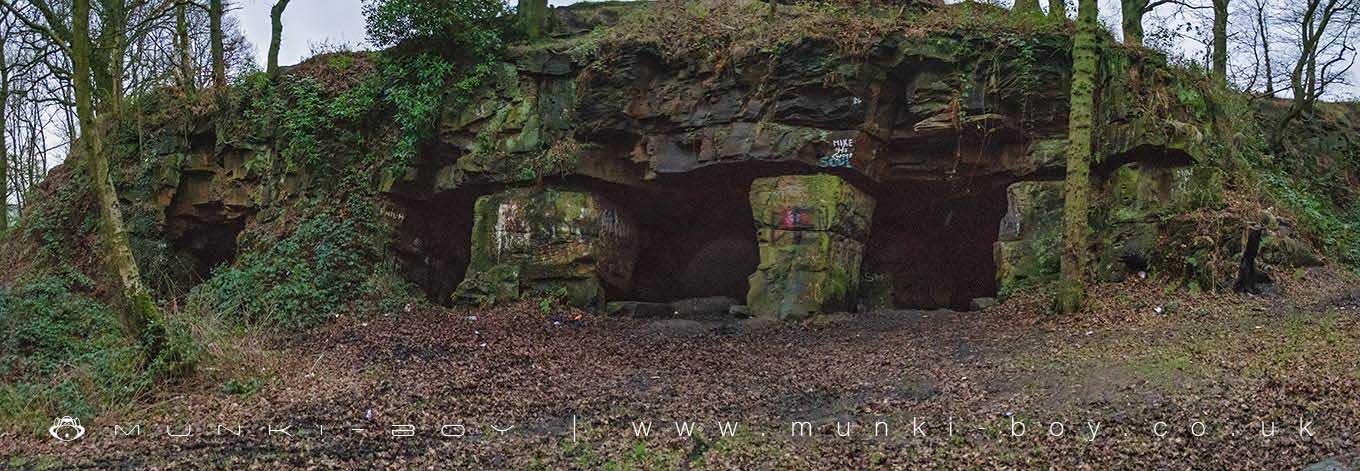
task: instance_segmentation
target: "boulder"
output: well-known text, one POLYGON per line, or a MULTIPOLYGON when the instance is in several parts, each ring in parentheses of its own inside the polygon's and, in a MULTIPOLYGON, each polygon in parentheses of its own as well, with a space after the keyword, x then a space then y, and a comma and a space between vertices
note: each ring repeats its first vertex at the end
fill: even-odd
POLYGON ((997 305, 998 303, 996 298, 990 297, 984 297, 980 298, 973 298, 970 302, 970 310, 975 311, 981 311, 997 305))
POLYGON ((625 291, 629 288, 639 246, 638 228, 621 209, 593 193, 566 189, 535 187, 508 190, 479 198, 475 204, 471 256, 466 277, 454 294, 455 302, 488 304, 513 300, 535 295, 560 297, 569 304, 580 307, 600 306, 607 288, 625 291))
POLYGON ((747 304, 753 316, 783 319, 804 319, 817 314, 852 310, 859 295, 860 265, 875 203, 872 198, 839 177, 831 175, 787 176, 758 179, 753 183, 750 195, 760 249, 760 264, 750 280, 747 304))

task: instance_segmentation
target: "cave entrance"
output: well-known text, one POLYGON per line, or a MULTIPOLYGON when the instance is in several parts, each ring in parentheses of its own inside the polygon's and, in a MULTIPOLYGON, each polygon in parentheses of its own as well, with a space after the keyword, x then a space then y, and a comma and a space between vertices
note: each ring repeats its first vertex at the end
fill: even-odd
POLYGON ((452 303, 451 296, 465 276, 471 253, 471 237, 474 220, 474 208, 476 200, 486 193, 485 189, 462 189, 437 193, 427 199, 397 199, 405 212, 393 246, 397 261, 406 279, 420 287, 432 302, 446 306, 452 303))
POLYGON ((212 272, 216 267, 234 262, 238 249, 237 237, 245 227, 245 217, 207 221, 183 217, 173 217, 170 222, 167 232, 174 248, 191 255, 194 284, 211 276, 212 272))
MULTIPOLYGON (((759 252, 749 196, 752 180, 763 176, 747 166, 730 164, 692 170, 683 174, 664 175, 642 187, 615 187, 606 191, 609 200, 625 208, 640 227, 641 245, 632 280, 632 288, 622 293, 610 293, 609 299, 654 302, 669 302, 683 299, 718 296, 729 297, 744 305, 749 285, 748 277, 754 273, 759 262, 759 252)), ((771 175, 778 171, 766 170, 771 175)))
POLYGON ((906 309, 950 308, 960 310, 968 309, 972 298, 993 297, 997 294, 996 266, 993 256, 993 244, 997 241, 999 225, 1007 210, 1006 187, 1011 180, 996 178, 972 178, 962 182, 912 181, 882 185, 875 195, 877 202, 864 261, 864 273, 885 277, 892 285, 894 307, 906 309))

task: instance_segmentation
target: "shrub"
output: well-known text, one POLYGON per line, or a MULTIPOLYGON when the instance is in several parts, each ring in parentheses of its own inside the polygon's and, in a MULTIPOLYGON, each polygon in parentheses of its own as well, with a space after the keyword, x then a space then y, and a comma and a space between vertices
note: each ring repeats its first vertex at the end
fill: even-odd
POLYGON ((391 304, 382 301, 407 299, 409 286, 393 281, 392 268, 381 263, 381 243, 378 227, 371 222, 378 218, 370 200, 356 199, 347 204, 342 203, 323 207, 293 222, 279 221, 294 227, 250 244, 234 265, 220 268, 204 283, 191 292, 189 301, 192 308, 201 312, 218 313, 228 320, 280 330, 291 331, 313 327, 344 310, 363 311, 361 302, 377 300, 380 307, 391 308, 391 304))

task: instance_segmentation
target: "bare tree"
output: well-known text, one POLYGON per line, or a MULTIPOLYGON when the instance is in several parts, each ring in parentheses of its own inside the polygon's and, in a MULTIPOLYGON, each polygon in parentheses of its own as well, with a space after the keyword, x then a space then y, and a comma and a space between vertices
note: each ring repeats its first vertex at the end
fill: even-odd
POLYGON ((1227 82, 1228 41, 1227 36, 1227 31, 1229 11, 1229 0, 1211 0, 1213 15, 1212 38, 1212 61, 1211 75, 1217 85, 1226 86, 1227 82))
POLYGON ((156 356, 164 344, 163 324, 160 310, 144 285, 129 242, 111 175, 109 158, 104 147, 103 132, 96 115, 96 85, 100 74, 95 65, 107 67, 104 87, 106 114, 116 110, 121 97, 113 95, 122 91, 122 56, 126 37, 109 38, 114 35, 124 36, 129 30, 130 7, 146 6, 146 2, 126 3, 122 0, 109 0, 104 3, 98 36, 91 36, 91 0, 71 0, 69 13, 59 13, 60 3, 48 0, 27 0, 28 10, 22 10, 11 0, 0 0, 0 4, 18 21, 43 36, 70 60, 69 74, 72 94, 79 123, 79 142, 90 176, 90 180, 100 211, 100 238, 110 266, 116 274, 120 284, 119 294, 123 302, 122 320, 130 336, 140 342, 148 358, 156 356), (100 49, 98 42, 110 49, 100 49))
POLYGON ((1182 13, 1186 10, 1210 10, 1212 6, 1192 2, 1188 0, 1121 0, 1121 25, 1125 44, 1142 48, 1145 36, 1143 23, 1145 16, 1162 7, 1174 7, 1182 13))
POLYGON ((1087 235, 1089 231, 1088 201, 1090 190, 1089 167, 1092 160, 1093 140, 1095 78, 1099 61, 1098 32, 1098 2, 1094 0, 1080 0, 1078 10, 1077 30, 1072 51, 1072 73, 1063 217, 1063 244, 1060 260, 1061 272, 1059 282, 1058 305, 1063 313, 1074 313, 1083 309, 1086 293, 1087 235))
POLYGON ((1293 36, 1297 49, 1289 75, 1289 85, 1292 96, 1291 107, 1278 125, 1277 143, 1282 139, 1289 124, 1298 117, 1311 115, 1314 111, 1316 102, 1329 90, 1337 85, 1346 83, 1346 78, 1356 61, 1356 43, 1360 36, 1360 0, 1301 0, 1286 11, 1283 21, 1288 25, 1287 31, 1293 36))
POLYGON ((8 133, 7 131, 10 88, 10 64, 7 54, 13 27, 10 18, 10 13, 6 11, 0 11, 0 233, 5 232, 9 227, 10 199, 9 174, 10 155, 7 144, 8 133))
MULTIPOLYGON (((548 19, 548 4, 547 0, 518 0, 517 3, 516 13, 520 28, 523 33, 531 39, 537 39, 542 35, 542 31, 548 19)), ((771 0, 771 9, 775 3, 771 0)))
POLYGON ((1247 0, 1240 4, 1240 15, 1251 19, 1241 26, 1241 34, 1236 35, 1243 47, 1251 52, 1252 66, 1241 82, 1245 90, 1261 89, 1261 96, 1275 97, 1278 91, 1275 66, 1272 56, 1272 31, 1275 21, 1274 0, 1247 0))

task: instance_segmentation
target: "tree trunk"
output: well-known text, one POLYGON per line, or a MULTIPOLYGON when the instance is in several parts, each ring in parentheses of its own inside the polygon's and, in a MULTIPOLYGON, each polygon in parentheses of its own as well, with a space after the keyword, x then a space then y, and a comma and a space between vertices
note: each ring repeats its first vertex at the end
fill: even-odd
POLYGON ((225 58, 223 24, 224 7, 223 0, 209 0, 210 33, 211 53, 214 86, 220 90, 224 89, 227 85, 225 58))
POLYGON ((101 131, 95 117, 91 76, 91 59, 93 55, 89 33, 89 0, 73 0, 72 6, 73 20, 71 46, 72 80, 80 129, 79 142, 86 155, 92 185, 98 201, 101 219, 100 226, 101 240, 111 265, 117 273, 120 284, 120 293, 125 303, 122 319, 131 336, 141 344, 148 360, 160 353, 164 335, 160 321, 160 311, 142 283, 139 271, 132 253, 118 205, 118 199, 111 178, 108 159, 103 153, 101 131))
POLYGON ((1213 24, 1212 28, 1213 40, 1212 63, 1212 77, 1217 85, 1227 86, 1227 36, 1228 8, 1229 0, 1213 0, 1213 24))
POLYGON ((1039 0, 1016 0, 1012 9, 1012 13, 1017 15, 1034 16, 1044 16, 1040 6, 1039 0))
POLYGON ((543 32, 543 28, 546 23, 548 3, 547 0, 518 0, 516 11, 521 30, 526 36, 532 40, 540 38, 543 32))
POLYGON ((1269 28, 1266 19, 1266 5, 1259 3, 1257 5, 1257 25, 1263 57, 1266 86, 1266 95, 1272 99, 1276 96, 1274 75, 1272 62, 1270 52, 1270 45, 1268 32, 1269 28))
POLYGON ((1143 46, 1144 29, 1142 23, 1143 17, 1146 11, 1149 0, 1122 0, 1121 5, 1121 20, 1124 44, 1130 46, 1139 47, 1143 46))
POLYGON ((99 27, 97 36, 92 39, 90 62, 93 81, 94 106, 115 112, 118 107, 118 101, 121 97, 122 75, 121 53, 127 18, 125 0, 106 0, 98 3, 103 7, 98 11, 99 27))
POLYGON ((1073 70, 1071 88, 1064 210, 1063 215, 1063 245, 1061 257, 1061 273, 1058 300, 1060 309, 1065 313, 1075 313, 1083 308, 1086 288, 1085 271, 1087 255, 1086 245, 1088 228, 1089 166, 1093 148, 1094 80, 1098 60, 1097 37, 1099 25, 1096 0, 1081 0, 1079 4, 1077 28, 1073 46, 1073 70))
POLYGON ((196 83, 192 55, 192 44, 189 33, 187 17, 187 6, 185 0, 176 2, 175 12, 176 18, 176 41, 179 54, 181 86, 188 93, 192 93, 196 87, 196 83))
POLYGON ((1233 290, 1240 293, 1252 293, 1256 292, 1255 282, 1257 277, 1255 269, 1255 260, 1259 252, 1262 230, 1261 226, 1253 225, 1245 230, 1243 237, 1243 256, 1239 266, 1239 273, 1233 290))
POLYGON ((7 122, 5 114, 8 105, 9 89, 8 63, 4 48, 4 42, 0 40, 0 234, 5 233, 9 226, 9 172, 8 166, 9 158, 6 138, 7 134, 7 122))
POLYGON ((279 51, 281 44, 281 38, 283 27, 282 20, 282 16, 288 4, 289 0, 278 0, 271 10, 271 37, 267 61, 267 73, 270 78, 277 78, 279 71, 279 51))
POLYGON ((1064 0, 1048 0, 1049 10, 1048 17, 1058 22, 1065 22, 1067 18, 1066 13, 1066 5, 1064 0))

